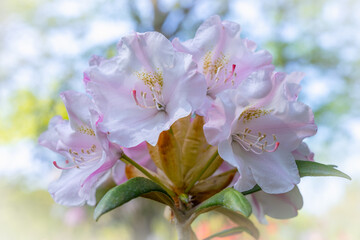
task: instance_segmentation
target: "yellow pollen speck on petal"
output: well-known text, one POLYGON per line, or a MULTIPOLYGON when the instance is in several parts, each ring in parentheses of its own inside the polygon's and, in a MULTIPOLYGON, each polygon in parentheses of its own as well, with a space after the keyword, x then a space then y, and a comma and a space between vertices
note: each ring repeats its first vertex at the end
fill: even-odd
POLYGON ((210 50, 209 53, 208 51, 204 57, 203 62, 203 72, 206 76, 207 72, 208 74, 211 67, 212 63, 211 58, 212 60, 212 53, 210 50))
POLYGON ((78 129, 79 132, 83 134, 86 134, 91 136, 95 136, 95 134, 94 130, 88 127, 84 126, 80 126, 78 129))
POLYGON ((149 87, 151 89, 159 89, 159 91, 161 91, 163 87, 164 80, 163 79, 163 72, 158 69, 154 72, 144 72, 146 71, 139 72, 141 71, 135 72, 136 77, 143 81, 145 85, 149 87))
MULTIPOLYGON (((212 51, 208 51, 203 58, 203 71, 204 75, 210 74, 211 78, 214 77, 219 70, 225 68, 229 61, 223 53, 222 53, 215 59, 211 59, 213 58, 213 54, 212 51)), ((224 69, 225 72, 227 72, 227 69, 224 69)))
POLYGON ((274 110, 270 109, 272 110, 257 109, 251 108, 247 108, 249 109, 245 109, 240 115, 238 119, 239 120, 243 119, 242 120, 244 124, 245 124, 251 121, 260 117, 265 116, 269 114, 274 110))

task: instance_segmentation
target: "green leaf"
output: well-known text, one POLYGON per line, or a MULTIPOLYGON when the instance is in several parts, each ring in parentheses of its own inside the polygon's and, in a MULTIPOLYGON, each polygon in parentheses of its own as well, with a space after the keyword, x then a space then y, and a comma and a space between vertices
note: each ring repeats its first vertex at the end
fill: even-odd
POLYGON ((167 201, 173 202, 169 194, 160 186, 156 183, 146 178, 141 177, 137 177, 131 179, 124 183, 113 188, 107 192, 97 205, 94 212, 94 218, 97 222, 98 218, 107 212, 108 212, 124 204, 133 199, 143 195, 147 195, 153 192, 160 193, 162 197, 167 199, 167 201))
POLYGON ((247 217, 251 214, 252 210, 251 205, 245 197, 245 196, 236 190, 232 188, 227 188, 222 191, 216 194, 202 203, 198 206, 195 212, 200 214, 214 209, 220 207, 234 211, 237 211, 241 213, 247 217))
POLYGON ((296 160, 296 163, 298 167, 299 171, 300 177, 311 176, 335 176, 345 178, 351 180, 350 176, 334 168, 337 166, 331 165, 327 165, 316 162, 308 161, 296 160))

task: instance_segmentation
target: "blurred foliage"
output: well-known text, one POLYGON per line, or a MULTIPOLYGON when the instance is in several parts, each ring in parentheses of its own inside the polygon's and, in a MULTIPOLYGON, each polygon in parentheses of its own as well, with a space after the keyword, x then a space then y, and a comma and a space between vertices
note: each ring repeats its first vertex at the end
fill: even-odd
POLYGON ((56 115, 60 115, 65 119, 67 119, 67 115, 65 107, 59 98, 40 99, 35 94, 28 90, 24 89, 20 89, 13 94, 10 99, 10 103, 12 104, 12 111, 5 117, 1 115, 0 122, 0 136, 1 134, 0 144, 28 137, 32 138, 36 140, 40 133, 47 129, 47 125, 51 118, 56 115))
POLYGON ((92 217, 93 211, 93 207, 69 208, 54 204, 53 200, 46 190, 30 191, 24 188, 23 182, 11 183, 5 179, 0 179, 0 188, 7 197, 0 199, 0 239, 26 239, 30 240, 47 239, 108 239, 120 239, 124 240, 145 239, 149 236, 149 231, 154 233, 154 239, 165 240, 174 239, 175 235, 174 231, 169 229, 170 223, 165 220, 162 216, 163 207, 155 203, 149 205, 148 200, 142 199, 138 199, 129 203, 125 207, 103 217, 96 225, 92 217))
MULTIPOLYGON (((0 189, 7 198, 0 198, 0 239, 26 239, 30 240, 47 239, 89 239, 103 239, 140 240, 149 239, 164 240, 175 239, 175 229, 171 227, 169 222, 162 216, 163 207, 159 204, 147 199, 138 199, 128 203, 111 214, 106 214, 95 225, 92 218, 93 207, 73 208, 68 208, 54 204, 52 199, 45 190, 30 191, 24 188, 21 182, 11 183, 4 179, 0 179, 0 189), (149 232, 153 233, 150 237, 149 232)), ((300 212, 299 216, 290 220, 277 220, 268 218, 270 224, 266 225, 256 224, 261 232, 261 239, 274 240, 355 240, 360 239, 360 231, 357 220, 360 210, 360 195, 359 191, 360 183, 358 182, 347 188, 345 196, 347 204, 339 204, 335 206, 324 216, 307 215, 300 212)), ((236 226, 222 215, 215 213, 206 213, 198 218, 193 225, 198 238, 202 239, 216 232, 236 226)), ((222 238, 222 240, 253 240, 251 236, 245 233, 240 235, 222 238)), ((250 219, 257 223, 253 215, 250 219)))

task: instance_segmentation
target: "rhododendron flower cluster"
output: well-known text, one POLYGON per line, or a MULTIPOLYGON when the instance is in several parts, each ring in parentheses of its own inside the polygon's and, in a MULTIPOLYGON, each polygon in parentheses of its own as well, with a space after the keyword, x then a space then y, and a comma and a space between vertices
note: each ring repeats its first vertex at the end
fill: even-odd
MULTIPOLYGON (((178 223, 184 223, 185 216, 192 219, 198 209, 202 209, 226 188, 246 196, 256 216, 261 222, 265 222, 264 215, 280 218, 294 217, 302 206, 301 194, 296 186, 301 181, 297 161, 313 162, 313 154, 302 140, 315 134, 317 130, 311 108, 297 100, 304 74, 297 72, 289 74, 275 71, 270 53, 265 50, 258 50, 254 42, 240 37, 240 26, 234 22, 223 21, 216 15, 203 22, 197 31, 194 38, 183 42, 176 38, 172 42, 158 32, 133 33, 123 37, 117 46, 117 55, 109 59, 96 56, 91 57, 89 69, 85 70, 83 80, 86 94, 69 91, 61 94, 69 116, 69 121, 56 116, 51 120, 48 130, 40 136, 40 144, 64 156, 63 162, 54 162, 55 166, 63 171, 60 179, 51 184, 49 190, 56 202, 71 206, 87 204, 94 206, 96 189, 107 179, 112 177, 117 185, 126 187, 126 179, 145 178, 154 182, 169 199, 161 198, 155 195, 149 198, 170 205, 178 223)), ((184 239, 195 239, 191 231, 186 231, 184 239)), ((223 208, 233 209, 224 204, 223 208)))

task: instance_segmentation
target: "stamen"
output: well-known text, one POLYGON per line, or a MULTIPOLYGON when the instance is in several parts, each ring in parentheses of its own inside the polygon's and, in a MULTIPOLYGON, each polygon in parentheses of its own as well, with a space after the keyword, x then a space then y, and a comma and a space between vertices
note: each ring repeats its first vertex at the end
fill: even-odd
POLYGON ((143 108, 146 108, 144 105, 140 104, 137 98, 136 90, 132 90, 132 94, 135 101, 137 103, 135 104, 143 108))
POLYGON ((66 167, 61 166, 55 161, 54 160, 53 165, 57 168, 62 170, 66 170, 75 168, 79 168, 86 165, 91 162, 98 161, 101 157, 102 154, 101 151, 96 151, 97 146, 94 143, 90 148, 86 149, 82 148, 78 150, 80 152, 75 151, 71 149, 68 150, 71 156, 69 159, 73 162, 69 165, 70 162, 67 158, 65 161, 66 167))
POLYGON ((258 132, 258 136, 251 134, 251 129, 246 128, 242 133, 232 135, 233 140, 240 144, 244 149, 246 151, 251 151, 256 154, 260 154, 264 152, 275 152, 278 148, 280 143, 277 140, 275 135, 273 135, 273 141, 269 146, 268 143, 265 139, 267 135, 260 132, 258 132))
POLYGON ((154 103, 154 105, 151 105, 151 106, 147 104, 147 100, 146 98, 147 94, 146 92, 142 92, 140 93, 142 100, 143 104, 142 102, 141 104, 137 98, 137 95, 136 90, 132 90, 132 94, 136 104, 137 105, 142 108, 148 109, 153 108, 155 108, 160 111, 161 110, 165 110, 165 105, 161 103, 161 99, 158 99, 162 97, 161 92, 161 91, 154 89, 156 88, 150 87, 151 92, 151 96, 154 103))
POLYGON ((53 165, 57 168, 62 170, 66 170, 74 168, 74 166, 68 167, 60 167, 55 160, 54 162, 53 160, 53 165))
MULTIPOLYGON (((233 77, 236 66, 236 64, 233 64, 232 67, 232 71, 231 71, 229 76, 224 80, 224 83, 226 83, 229 79, 233 77)), ((233 80, 232 81, 233 83, 233 80)))
POLYGON ((265 150, 268 152, 275 152, 278 148, 280 144, 279 142, 276 142, 274 148, 271 150, 265 150))

